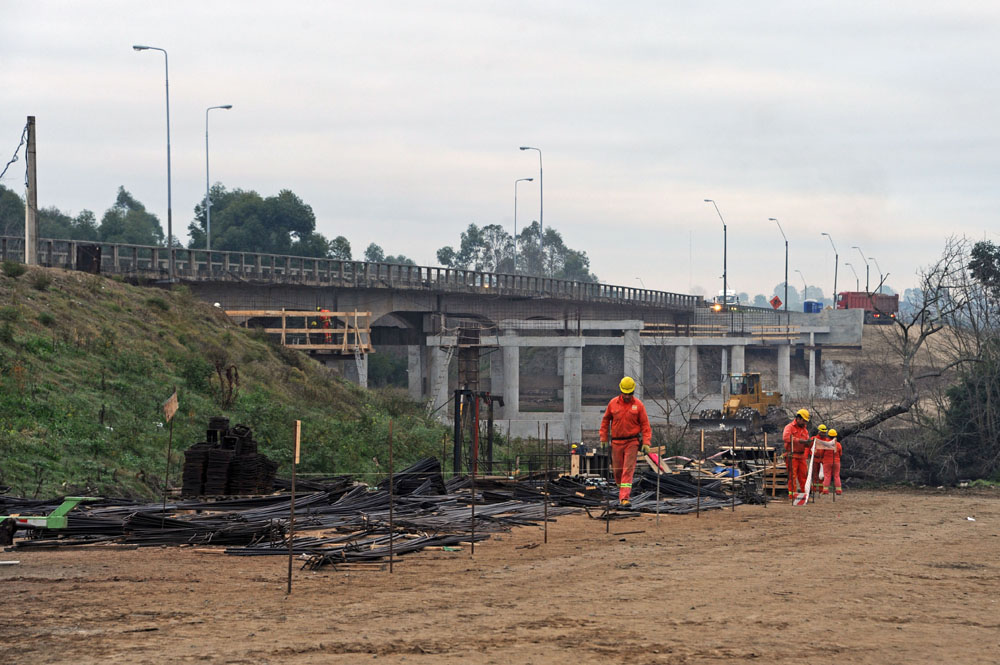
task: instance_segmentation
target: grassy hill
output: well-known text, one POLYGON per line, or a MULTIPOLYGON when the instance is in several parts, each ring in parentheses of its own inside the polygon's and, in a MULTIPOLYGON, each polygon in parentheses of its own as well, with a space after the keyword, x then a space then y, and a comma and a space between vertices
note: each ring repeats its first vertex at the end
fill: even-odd
POLYGON ((170 483, 179 485, 184 449, 204 439, 208 418, 220 414, 252 428, 263 453, 282 464, 280 473, 287 472, 291 454, 293 420, 303 420, 301 473, 370 473, 385 469, 389 420, 393 420, 397 465, 439 452, 449 431, 425 417, 421 407, 397 390, 369 392, 351 385, 302 353, 275 346, 263 335, 238 328, 218 309, 196 300, 184 286, 169 290, 139 287, 104 277, 55 269, 29 268, 6 262, 0 272, 0 486, 9 485, 11 493, 27 496, 91 493, 105 495, 154 496, 162 486, 168 438, 161 405, 177 387, 180 407, 174 421, 170 483), (226 370, 239 381, 233 399, 228 404, 226 370))

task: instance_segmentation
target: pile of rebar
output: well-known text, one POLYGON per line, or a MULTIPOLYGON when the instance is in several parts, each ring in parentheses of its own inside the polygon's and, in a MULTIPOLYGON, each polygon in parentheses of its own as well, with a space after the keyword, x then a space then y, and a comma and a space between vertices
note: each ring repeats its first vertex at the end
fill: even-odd
MULTIPOLYGON (((305 554, 310 568, 340 563, 376 561, 388 555, 390 537, 395 553, 402 554, 430 547, 460 547, 517 526, 531 525, 584 508, 603 508, 607 517, 617 499, 617 487, 601 478, 539 477, 517 482, 477 481, 474 495, 469 477, 460 476, 444 481, 438 460, 428 457, 372 487, 357 484, 347 475, 301 482, 307 493, 295 496, 295 538, 288 542, 291 495, 286 492, 264 496, 231 498, 223 500, 186 500, 165 504, 137 504, 116 500, 102 500, 78 509, 69 514, 68 527, 60 530, 36 529, 32 538, 17 541, 16 548, 42 548, 115 542, 139 545, 225 545, 227 554, 245 556, 305 554), (394 517, 390 531, 390 501, 394 517)), ((630 511, 681 514, 731 505, 731 498, 722 492, 720 481, 702 483, 700 489, 687 474, 660 475, 659 502, 656 493, 657 474, 645 471, 638 473, 630 511)), ((0 509, 43 515, 57 505, 59 501, 39 502, 0 495, 0 509)))

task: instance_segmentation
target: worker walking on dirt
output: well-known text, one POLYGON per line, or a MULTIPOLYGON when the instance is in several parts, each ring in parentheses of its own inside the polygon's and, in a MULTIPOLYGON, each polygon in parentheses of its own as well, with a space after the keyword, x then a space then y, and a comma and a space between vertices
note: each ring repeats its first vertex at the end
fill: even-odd
POLYGON ((842 447, 840 442, 836 440, 838 432, 834 429, 829 429, 828 434, 830 439, 834 444, 833 449, 826 451, 826 455, 824 465, 824 493, 829 493, 826 489, 832 484, 836 495, 842 495, 842 490, 840 474, 842 447))
POLYGON ((651 429, 644 404, 634 394, 636 385, 633 378, 625 376, 619 384, 621 394, 610 401, 602 419, 599 436, 603 444, 611 443, 611 459, 615 482, 619 489, 619 506, 630 507, 630 497, 637 456, 640 446, 644 453, 648 451, 651 438, 651 429))
POLYGON ((810 437, 807 427, 810 417, 808 410, 801 409, 796 412, 794 419, 784 428, 783 436, 786 466, 788 477, 788 494, 791 499, 796 492, 796 486, 804 493, 808 471, 808 449, 811 444, 810 437))

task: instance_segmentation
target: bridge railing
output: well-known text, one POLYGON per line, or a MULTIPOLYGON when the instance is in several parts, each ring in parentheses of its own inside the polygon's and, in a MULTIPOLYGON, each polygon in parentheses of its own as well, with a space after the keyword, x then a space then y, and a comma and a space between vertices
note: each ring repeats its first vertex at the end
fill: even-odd
MULTIPOLYGON (((156 279, 168 279, 169 254, 173 254, 176 278, 185 281, 236 281, 364 288, 406 289, 555 298, 691 310, 703 303, 698 296, 638 288, 525 275, 448 268, 242 252, 216 251, 66 240, 40 239, 38 243, 38 263, 45 266, 77 269, 78 246, 97 245, 101 247, 100 272, 110 274, 135 275, 156 279)), ((0 240, 0 259, 24 261, 24 238, 4 235, 0 240)))

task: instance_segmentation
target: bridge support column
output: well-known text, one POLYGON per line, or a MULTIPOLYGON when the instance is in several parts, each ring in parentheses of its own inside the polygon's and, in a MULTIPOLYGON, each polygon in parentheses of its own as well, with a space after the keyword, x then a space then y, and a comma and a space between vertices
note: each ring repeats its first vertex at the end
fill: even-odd
POLYGON ((563 352, 563 363, 564 397, 563 416, 564 438, 565 443, 579 442, 582 440, 582 346, 576 347, 564 347, 563 352))
POLYGON ((778 390, 786 400, 790 397, 790 354, 791 346, 786 344, 778 347, 777 369, 778 379, 778 390))
POLYGON ((814 399, 816 384, 816 360, 815 337, 815 333, 811 332, 809 334, 809 374, 808 395, 810 400, 814 399))
POLYGON ((407 345, 408 396, 415 401, 420 401, 423 397, 423 375, 424 375, 422 347, 418 345, 407 345))
POLYGON ((746 373, 745 362, 745 346, 738 345, 732 347, 731 368, 731 373, 734 374, 746 373))
POLYGON ((676 346, 675 351, 674 397, 683 411, 687 408, 688 403, 691 392, 690 381, 690 360, 691 352, 693 347, 683 346, 676 346))
POLYGON ((643 377, 641 347, 639 330, 624 330, 624 371, 625 375, 630 376, 636 381, 636 388, 635 395, 641 399, 642 393, 643 377))
MULTIPOLYGON (((726 347, 722 347, 721 352, 721 369, 719 385, 720 394, 725 395, 726 391, 727 377, 730 371, 729 366, 729 361, 728 350, 726 347)), ((735 368, 731 371, 735 372, 735 368)))
POLYGON ((502 395, 504 399, 503 418, 511 420, 517 419, 519 415, 519 346, 502 346, 503 381, 502 386, 502 395))
POLYGON ((689 347, 689 357, 688 361, 690 394, 696 398, 699 394, 699 348, 696 344, 689 347))
POLYGON ((432 403, 432 410, 438 420, 445 421, 449 419, 452 412, 444 406, 449 400, 449 366, 450 355, 445 347, 431 347, 429 374, 429 384, 432 403))

